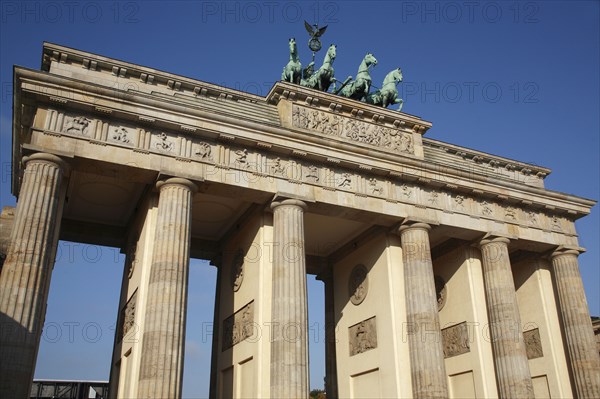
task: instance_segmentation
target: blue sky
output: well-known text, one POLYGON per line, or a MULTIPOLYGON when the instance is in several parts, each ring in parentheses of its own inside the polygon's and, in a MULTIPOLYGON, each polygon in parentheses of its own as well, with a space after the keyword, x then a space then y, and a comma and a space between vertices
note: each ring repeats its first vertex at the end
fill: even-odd
MULTIPOLYGON (((377 87, 392 68, 402 67, 405 82, 398 87, 405 100, 404 110, 434 123, 427 137, 551 168, 553 172, 546 180, 546 188, 594 199, 599 199, 600 27, 599 1, 475 1, 293 2, 268 1, 248 2, 193 1, 110 1, 28 2, 5 1, 1 2, 0 51, 0 153, 1 173, 0 206, 15 205, 10 192, 10 175, 12 64, 39 69, 43 40, 259 94, 266 94, 288 60, 287 39, 296 36, 303 64, 310 60, 303 20, 329 25, 322 44, 337 43, 336 76, 354 75, 365 52, 372 52, 380 63, 371 74, 377 87)), ((109 368, 123 259, 116 250, 62 242, 53 275, 45 330, 36 371, 36 378, 63 378, 107 379, 109 368)), ((190 293, 184 389, 185 397, 205 397, 208 393, 210 338, 205 331, 212 318, 215 270, 194 259, 190 271, 190 293)), ((589 250, 579 258, 591 313, 600 316, 599 220, 597 206, 589 216, 577 222, 581 245, 589 250)), ((311 387, 322 387, 323 366, 323 332, 312 336, 311 387)), ((322 286, 309 275, 310 321, 322 326, 322 286)), ((322 61, 323 52, 317 56, 317 65, 322 61)))

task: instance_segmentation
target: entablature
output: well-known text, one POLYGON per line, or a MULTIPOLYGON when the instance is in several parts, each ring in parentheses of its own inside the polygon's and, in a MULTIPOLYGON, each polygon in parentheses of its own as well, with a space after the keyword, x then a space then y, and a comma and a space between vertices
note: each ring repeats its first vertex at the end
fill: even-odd
MULTIPOLYGON (((311 168, 302 170, 300 176, 310 176, 315 167, 324 168, 325 173, 337 176, 326 188, 337 190, 350 183, 344 183, 347 174, 355 174, 362 187, 360 195, 381 193, 385 191, 378 184, 415 184, 435 190, 449 190, 460 196, 470 195, 534 209, 546 209, 557 215, 561 214, 573 220, 588 213, 594 202, 510 181, 490 180, 488 176, 422 160, 412 154, 395 154, 384 151, 376 152, 366 148, 313 135, 301 134, 288 129, 254 124, 250 122, 230 120, 193 109, 183 109, 139 95, 120 96, 107 89, 84 85, 74 80, 17 68, 19 97, 25 103, 24 95, 31 97, 48 114, 54 115, 34 128, 51 134, 66 135, 73 133, 91 142, 132 147, 138 152, 167 151, 168 155, 180 160, 204 159, 211 154, 227 157, 239 156, 238 162, 256 168, 255 173, 268 175, 271 168, 278 169, 277 163, 312 163, 311 168), (82 121, 86 124, 84 131, 74 127, 82 121), (232 143, 227 148, 222 143, 232 143)), ((295 171, 289 179, 303 182, 295 171)))
POLYGON ((280 126, 304 132, 312 131, 333 140, 340 139, 353 142, 358 146, 374 147, 378 150, 410 155, 436 163, 483 176, 509 180, 532 186, 543 187, 543 179, 551 172, 547 168, 520 162, 454 145, 420 137, 431 127, 431 123, 409 114, 374 106, 328 93, 313 90, 286 82, 277 82, 266 97, 262 97, 170 73, 50 43, 44 43, 42 69, 51 73, 108 87, 123 96, 136 94, 149 96, 155 100, 232 117, 271 126, 280 126), (289 107, 281 106, 281 102, 291 104, 289 107))

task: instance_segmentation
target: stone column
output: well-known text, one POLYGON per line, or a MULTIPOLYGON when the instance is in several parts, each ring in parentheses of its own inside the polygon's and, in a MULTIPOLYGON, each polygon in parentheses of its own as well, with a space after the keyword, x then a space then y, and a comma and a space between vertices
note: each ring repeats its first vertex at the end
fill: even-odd
POLYGON ((334 291, 332 265, 327 265, 325 270, 316 277, 324 283, 325 329, 325 368, 326 372, 325 379, 325 391, 328 398, 338 398, 337 379, 337 364, 336 347, 335 324, 334 291))
POLYGON ((533 388, 522 330, 516 292, 511 267, 508 250, 509 239, 502 237, 491 237, 480 241, 482 257, 484 284, 491 337, 499 395, 502 398, 534 398, 533 388))
POLYGON ((570 360, 577 397, 582 398, 600 398, 600 359, 598 355, 588 307, 582 280, 580 275, 577 257, 579 253, 574 250, 563 250, 552 253, 552 266, 567 347, 568 355, 570 360))
POLYGON ((308 344, 307 335, 308 331, 306 277, 304 238, 304 223, 303 216, 306 206, 302 201, 289 199, 271 203, 274 214, 273 224, 274 228, 272 297, 271 372, 271 397, 280 399, 293 398, 307 398, 309 393, 308 374, 308 344))
POLYGON ((54 264, 65 192, 63 182, 66 165, 59 157, 49 154, 37 153, 24 158, 25 167, 9 249, 0 278, 0 397, 24 398, 29 396, 45 314, 52 269, 54 264))
POLYGON ((197 188, 191 181, 179 178, 171 178, 156 184, 160 191, 159 197, 156 232, 153 258, 151 266, 143 335, 142 354, 139 381, 138 398, 180 398, 182 394, 182 387, 187 297, 192 197, 197 188))
POLYGON ((415 224, 401 226, 400 231, 404 265, 409 349, 410 353, 413 394, 415 398, 448 398, 447 378, 442 344, 435 285, 428 232, 432 228, 424 223, 413 223, 415 224))

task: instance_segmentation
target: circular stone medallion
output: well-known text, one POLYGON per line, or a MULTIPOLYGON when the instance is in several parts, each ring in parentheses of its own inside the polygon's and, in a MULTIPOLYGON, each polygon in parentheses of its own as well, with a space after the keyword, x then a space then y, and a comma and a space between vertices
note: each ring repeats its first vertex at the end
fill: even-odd
POLYGON ((367 268, 364 265, 360 264, 354 267, 350 275, 348 285, 348 289, 350 300, 354 305, 358 305, 363 302, 367 294, 368 290, 368 280, 367 276, 368 272, 367 268))
POLYGON ((231 284, 234 292, 238 291, 242 284, 244 275, 244 252, 240 249, 236 254, 233 260, 231 270, 231 284))
POLYGON ((446 281, 440 276, 435 275, 435 282, 436 296, 438 307, 438 311, 441 311, 445 304, 446 303, 447 293, 446 281))

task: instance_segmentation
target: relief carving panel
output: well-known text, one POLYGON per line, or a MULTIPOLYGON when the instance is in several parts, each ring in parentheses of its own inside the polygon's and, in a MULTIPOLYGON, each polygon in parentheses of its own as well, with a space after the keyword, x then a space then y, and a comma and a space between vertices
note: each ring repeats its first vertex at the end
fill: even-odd
POLYGON ((362 353, 377 347, 376 317, 375 316, 349 327, 349 350, 350 356, 362 353))
POLYGON ((222 352, 241 342, 253 334, 254 312, 254 303, 252 301, 223 321, 222 352))
POLYGON ((326 135, 330 135, 347 138, 353 141, 359 142, 385 148, 400 153, 415 154, 412 136, 410 133, 403 132, 398 129, 381 126, 319 110, 302 107, 294 104, 292 110, 292 124, 296 127, 317 131, 326 135))
POLYGON ((135 317, 137 297, 137 289, 132 295, 121 312, 121 325, 120 340, 124 340, 123 339, 134 326, 135 322, 135 317))
POLYGON ((86 136, 86 137, 90 135, 89 129, 91 124, 91 119, 84 116, 77 116, 65 115, 63 124, 61 132, 63 133, 79 135, 86 136))
POLYGON ((364 301, 368 292, 368 271, 364 265, 360 264, 354 267, 350 275, 348 285, 348 289, 350 300, 354 305, 358 305, 364 301))
POLYGON ((442 329, 442 337, 444 357, 445 358, 453 357, 459 355, 470 352, 470 345, 468 331, 466 321, 461 323, 447 328, 442 329))
POLYGON ((526 353, 528 359, 533 359, 543 357, 543 351, 540 338, 539 329, 537 328, 531 330, 525 331, 523 334, 526 347, 526 353))
POLYGON ((122 126, 115 126, 110 126, 110 131, 108 135, 108 141, 114 142, 127 145, 134 146, 137 141, 137 134, 135 129, 130 127, 122 126))
POLYGON ((240 249, 236 254, 233 260, 231 268, 231 285, 234 292, 237 292, 240 288, 242 284, 244 275, 244 252, 240 249))

